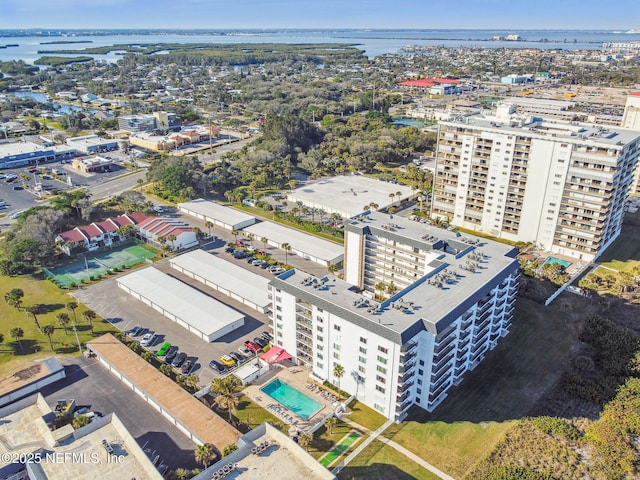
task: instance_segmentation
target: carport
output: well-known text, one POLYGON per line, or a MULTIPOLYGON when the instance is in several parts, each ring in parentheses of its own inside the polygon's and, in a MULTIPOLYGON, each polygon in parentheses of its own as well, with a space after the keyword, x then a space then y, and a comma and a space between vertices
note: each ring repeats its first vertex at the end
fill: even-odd
POLYGON ((202 199, 196 199, 192 201, 177 204, 180 211, 204 221, 209 221, 215 225, 226 229, 230 231, 239 230, 256 222, 256 218, 241 211, 224 206, 213 202, 202 199))

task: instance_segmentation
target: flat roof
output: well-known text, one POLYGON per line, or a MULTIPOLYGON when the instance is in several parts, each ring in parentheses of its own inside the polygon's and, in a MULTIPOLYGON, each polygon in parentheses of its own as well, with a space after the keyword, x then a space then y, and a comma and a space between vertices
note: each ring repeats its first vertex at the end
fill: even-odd
POLYGON ((435 335, 447 328, 452 322, 503 280, 504 276, 517 271, 519 265, 516 256, 518 250, 511 246, 469 235, 463 235, 409 220, 403 217, 386 215, 376 212, 352 221, 345 229, 369 235, 388 238, 427 251, 430 271, 416 282, 382 303, 371 300, 363 296, 350 284, 331 275, 319 278, 301 271, 291 270, 271 280, 270 284, 289 292, 294 291, 297 296, 396 343, 405 343, 420 330, 426 330, 435 335), (471 262, 479 264, 473 271, 466 269, 471 262))
POLYGON ((18 389, 38 380, 50 374, 65 369, 55 357, 50 357, 45 359, 40 359, 33 362, 33 364, 18 371, 7 377, 0 379, 0 396, 18 389))
POLYGON ((268 307, 271 303, 268 297, 268 279, 210 253, 198 249, 175 257, 170 260, 171 266, 176 265, 232 292, 262 307, 268 307))
POLYGON ((33 142, 15 142, 11 143, 6 143, 0 144, 0 157, 18 155, 26 154, 35 152, 40 153, 49 152, 53 151, 51 147, 44 147, 40 145, 33 142))
POLYGON ((238 210, 218 204, 214 202, 201 199, 196 199, 191 201, 177 204, 178 208, 184 208, 209 218, 218 220, 222 223, 229 225, 235 225, 256 219, 254 217, 238 210))
POLYGON ((296 189, 287 195, 289 205, 301 200, 305 205, 323 209, 329 213, 336 212, 348 218, 363 212, 370 203, 375 203, 381 209, 389 205, 398 203, 402 199, 408 198, 415 194, 410 187, 396 184, 360 175, 351 175, 347 176, 337 176, 310 183, 296 189), (390 194, 395 194, 401 192, 400 197, 395 196, 391 199, 390 194))
POLYGON ((265 238, 278 244, 287 243, 290 245, 292 250, 297 250, 308 254, 314 257, 331 262, 344 254, 344 248, 342 245, 325 240, 310 234, 305 233, 298 230, 285 227, 279 224, 267 221, 263 221, 244 228, 242 232, 252 233, 256 239, 265 238))
POLYGON ((210 335, 230 324, 244 318, 243 314, 190 286, 152 267, 148 267, 118 278, 117 282, 138 293, 195 328, 206 335, 210 335))
POLYGON ((110 334, 106 334, 88 343, 91 350, 104 359, 120 373, 166 410, 185 427, 204 443, 211 443, 220 453, 227 444, 235 443, 241 434, 234 428, 169 378, 151 365, 110 334))
MULTIPOLYGON (((53 446, 44 439, 42 432, 45 415, 55 416, 50 410, 46 411, 43 401, 38 401, 36 397, 30 397, 22 408, 16 410, 10 406, 5 409, 15 411, 0 417, 0 436, 3 440, 0 444, 0 451, 4 459, 5 453, 11 458, 21 454, 26 456, 39 451, 41 456, 39 467, 48 480, 64 480, 71 479, 102 480, 117 478, 162 479, 163 477, 145 456, 141 461, 133 449, 141 449, 128 432, 110 422, 76 439, 53 446), (108 461, 107 452, 101 443, 104 439, 113 447, 119 461, 108 461)), ((11 468, 6 461, 1 467, 11 468)))

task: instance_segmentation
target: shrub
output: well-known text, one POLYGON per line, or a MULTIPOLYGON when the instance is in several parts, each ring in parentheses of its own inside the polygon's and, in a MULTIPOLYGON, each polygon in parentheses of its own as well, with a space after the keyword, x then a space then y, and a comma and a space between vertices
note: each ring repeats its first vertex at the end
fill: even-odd
POLYGON ((576 440, 580 438, 581 434, 580 430, 570 423, 563 419, 557 417, 544 416, 540 417, 535 417, 530 419, 535 426, 545 433, 553 436, 572 440, 576 440))

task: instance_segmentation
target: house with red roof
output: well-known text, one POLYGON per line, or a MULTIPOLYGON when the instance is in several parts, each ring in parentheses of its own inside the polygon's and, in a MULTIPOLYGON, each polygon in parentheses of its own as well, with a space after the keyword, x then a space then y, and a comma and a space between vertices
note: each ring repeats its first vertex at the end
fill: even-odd
POLYGON ((157 246, 168 245, 173 250, 180 250, 190 248, 198 245, 197 233, 187 224, 176 219, 157 217, 149 217, 137 225, 139 236, 148 242, 157 246))
POLYGON ((402 87, 409 87, 412 89, 416 88, 427 90, 430 94, 439 95, 446 95, 458 93, 460 80, 456 79, 442 78, 422 78, 420 79, 404 81, 398 84, 402 87))
POLYGON ((55 242, 59 249, 67 255, 83 251, 94 251, 100 248, 111 246, 126 239, 127 237, 121 228, 130 225, 135 228, 140 223, 145 221, 149 218, 141 212, 135 212, 130 214, 126 214, 88 225, 75 228, 61 233, 56 237, 55 242))

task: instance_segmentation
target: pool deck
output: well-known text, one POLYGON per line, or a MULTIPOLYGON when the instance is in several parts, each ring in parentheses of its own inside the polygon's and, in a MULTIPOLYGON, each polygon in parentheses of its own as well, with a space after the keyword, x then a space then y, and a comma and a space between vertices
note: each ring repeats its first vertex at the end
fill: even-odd
POLYGON ((271 366, 270 370, 262 375, 243 391, 250 399, 261 407, 267 409, 268 405, 278 402, 260 390, 264 386, 274 379, 278 378, 292 387, 321 404, 322 408, 307 420, 303 420, 294 413, 281 405, 281 408, 286 411, 297 420, 297 424, 291 427, 292 432, 299 430, 306 431, 338 407, 340 403, 334 402, 334 405, 319 394, 313 392, 306 387, 307 383, 312 381, 309 376, 310 370, 304 367, 298 366, 287 367, 275 364, 271 366))

